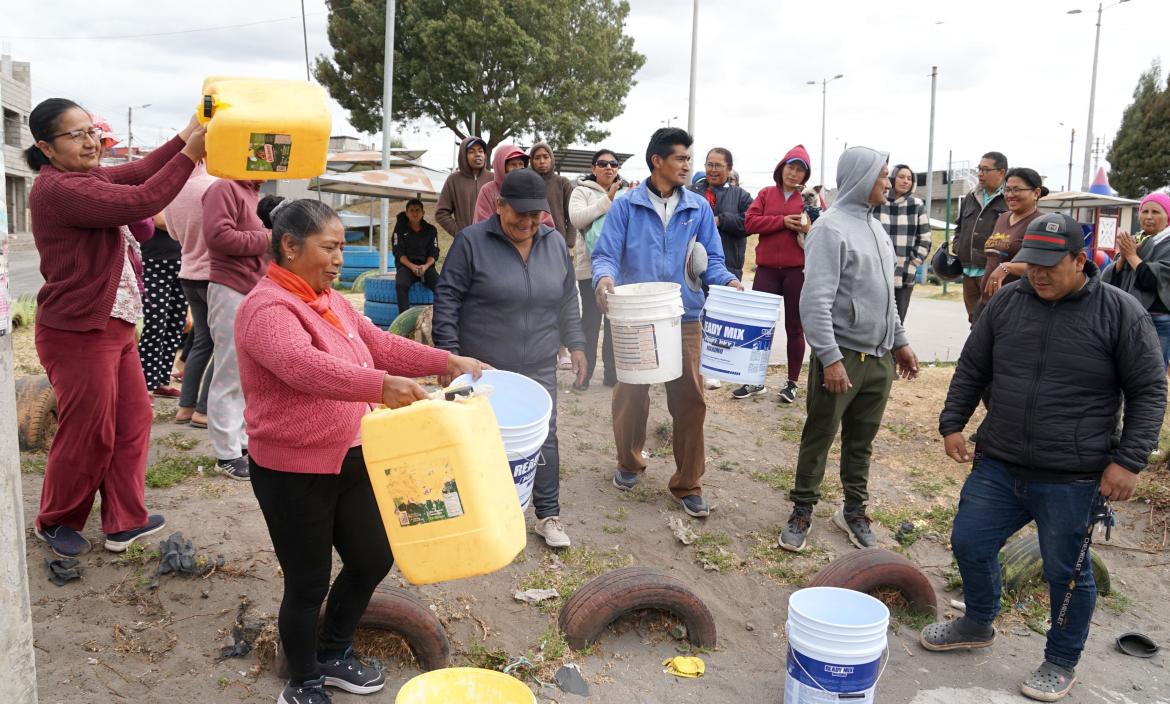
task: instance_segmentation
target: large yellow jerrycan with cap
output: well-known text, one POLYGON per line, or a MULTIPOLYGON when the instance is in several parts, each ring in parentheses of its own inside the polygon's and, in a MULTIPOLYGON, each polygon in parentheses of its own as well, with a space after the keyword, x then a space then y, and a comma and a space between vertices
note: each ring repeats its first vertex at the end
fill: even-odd
POLYGON ((207 125, 206 148, 207 171, 215 176, 236 180, 305 179, 318 176, 326 170, 331 122, 324 91, 317 85, 303 81, 226 77, 212 76, 204 80, 201 100, 196 113, 199 120, 207 125))
POLYGON ((400 409, 378 409, 364 416, 361 427, 363 454, 390 545, 401 574, 412 584, 428 584, 490 573, 509 564, 524 547, 527 539, 524 520, 496 419, 486 395, 453 400, 422 400, 400 409))

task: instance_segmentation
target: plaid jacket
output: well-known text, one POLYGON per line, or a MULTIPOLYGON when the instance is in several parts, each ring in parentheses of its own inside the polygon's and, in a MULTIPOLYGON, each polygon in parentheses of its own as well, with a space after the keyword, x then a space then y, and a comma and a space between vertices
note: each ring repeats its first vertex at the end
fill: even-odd
POLYGON ((885 229, 893 244, 895 255, 895 266, 894 287, 898 288, 915 285, 917 269, 928 259, 932 242, 928 213, 923 200, 908 194, 875 207, 874 213, 885 229))

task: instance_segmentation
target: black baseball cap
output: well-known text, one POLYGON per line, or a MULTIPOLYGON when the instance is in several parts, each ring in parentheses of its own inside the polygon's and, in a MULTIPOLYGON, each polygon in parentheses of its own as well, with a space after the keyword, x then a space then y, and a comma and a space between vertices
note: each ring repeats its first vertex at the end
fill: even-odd
POLYGON ((1084 247, 1084 235, 1080 223, 1067 214, 1056 213, 1042 216, 1032 221, 1026 229, 1019 253, 1014 257, 1013 262, 1021 262, 1046 267, 1055 265, 1068 254, 1082 251, 1084 247))
POLYGON ((505 201, 516 211, 520 213, 528 213, 536 211, 551 212, 547 197, 547 186, 543 178, 534 171, 527 169, 517 169, 507 174, 504 178, 500 187, 499 198, 505 201))

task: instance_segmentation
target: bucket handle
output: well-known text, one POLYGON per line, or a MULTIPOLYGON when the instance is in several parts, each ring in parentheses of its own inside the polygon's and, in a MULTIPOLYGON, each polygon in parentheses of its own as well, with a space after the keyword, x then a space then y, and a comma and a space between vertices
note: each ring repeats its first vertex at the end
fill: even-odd
POLYGON ((733 343, 721 340, 707 333, 705 324, 707 317, 705 309, 700 315, 700 321, 703 338, 703 343, 708 345, 730 349, 739 346, 745 346, 750 345, 769 335, 774 335, 776 325, 775 323, 759 336, 750 340, 747 340, 737 345, 733 343))
MULTIPOLYGON (((819 681, 808 672, 800 661, 799 657, 792 657, 792 659, 806 676, 811 681, 819 688, 823 691, 830 694, 834 694, 820 685, 819 681)), ((877 677, 874 682, 873 688, 879 683, 890 660, 890 651, 888 642, 883 652, 884 661, 877 677)), ((789 656, 793 656, 795 652, 790 642, 788 645, 789 656)))

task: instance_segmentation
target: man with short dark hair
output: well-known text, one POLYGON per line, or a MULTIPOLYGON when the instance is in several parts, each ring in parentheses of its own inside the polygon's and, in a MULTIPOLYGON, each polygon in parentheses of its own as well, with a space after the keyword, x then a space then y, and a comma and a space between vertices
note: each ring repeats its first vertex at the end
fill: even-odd
POLYGON ((992 234, 996 220, 1007 208, 1002 189, 1008 167, 1007 158, 1001 152, 991 151, 983 155, 977 168, 978 187, 965 196, 960 205, 953 248, 963 267, 963 296, 970 324, 974 321, 975 311, 982 297, 982 278, 985 272, 986 262, 984 247, 987 238, 992 234))
POLYGON ((453 237, 466 227, 473 223, 478 195, 482 186, 493 181, 492 171, 486 167, 487 159, 487 143, 479 137, 467 137, 460 144, 457 156, 458 169, 449 174, 440 193, 436 207, 436 219, 439 225, 453 237))
POLYGON ((398 309, 400 314, 410 308, 409 290, 416 281, 420 281, 433 292, 438 280, 435 264, 440 254, 436 227, 423 219, 424 210, 422 201, 416 198, 408 200, 404 212, 398 215, 393 233, 392 248, 396 269, 395 279, 398 309))
POLYGON ((991 646, 1001 597, 999 552, 1008 538, 1032 521, 1036 522, 1045 577, 1049 584, 1052 624, 1047 636, 1044 663, 1020 686, 1023 695, 1050 702, 1064 697, 1076 681, 1074 669, 1083 651, 1097 595, 1091 565, 1085 554, 1095 517, 1109 514, 1104 500, 1127 501, 1157 441, 1166 406, 1166 382, 1158 338, 1149 315, 1133 296, 1099 281, 1097 268, 1084 252, 1081 225, 1065 214, 1049 214, 1030 222, 1014 262, 1027 263, 1027 276, 1002 288, 992 297, 976 321, 960 357, 938 425, 947 456, 960 463, 971 461, 963 431, 985 391, 991 395, 987 415, 979 429, 972 471, 962 489, 950 542, 963 580, 965 616, 930 625, 921 632, 921 646, 934 652, 991 646))
MULTIPOLYGON (((701 480, 705 467, 704 426, 706 405, 698 366, 702 334, 698 317, 705 301, 700 285, 687 277, 687 259, 693 241, 706 250, 708 264, 700 279, 707 285, 727 285, 743 290, 738 278, 724 267, 724 254, 711 209, 706 201, 684 188, 690 171, 690 134, 678 128, 661 128, 654 133, 647 148, 646 160, 651 176, 612 204, 592 253, 593 283, 599 310, 608 312, 607 297, 616 285, 662 281, 680 284, 684 311, 682 318, 682 376, 665 384, 669 408, 673 421, 673 444, 676 470, 669 482, 670 491, 690 516, 707 517, 710 509, 702 494, 701 480)), ((619 382, 614 389, 612 404, 614 436, 619 466, 612 479, 619 490, 633 490, 647 467, 643 454, 650 400, 648 385, 619 382)), ((618 323, 611 323, 611 328, 617 336, 618 323)))

